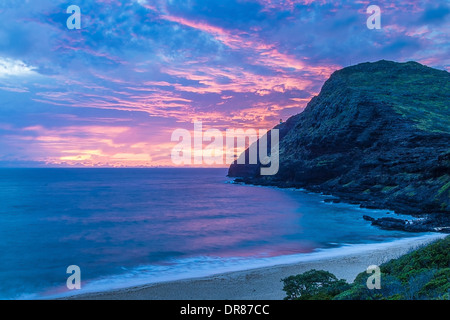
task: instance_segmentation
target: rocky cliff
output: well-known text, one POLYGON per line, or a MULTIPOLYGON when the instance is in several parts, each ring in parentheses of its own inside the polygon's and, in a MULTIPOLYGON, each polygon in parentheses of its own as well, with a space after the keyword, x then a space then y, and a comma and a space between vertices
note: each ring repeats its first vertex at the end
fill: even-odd
POLYGON ((284 187, 298 187, 334 195, 346 201, 359 203, 366 207, 393 209, 399 213, 418 214, 439 214, 448 217, 450 212, 450 73, 430 68, 415 62, 399 63, 382 60, 374 63, 364 63, 342 69, 333 73, 323 86, 319 95, 310 101, 304 111, 276 127, 280 130, 280 168, 275 176, 259 176, 259 165, 231 165, 229 171, 230 177, 241 177, 237 181, 256 184, 284 187))

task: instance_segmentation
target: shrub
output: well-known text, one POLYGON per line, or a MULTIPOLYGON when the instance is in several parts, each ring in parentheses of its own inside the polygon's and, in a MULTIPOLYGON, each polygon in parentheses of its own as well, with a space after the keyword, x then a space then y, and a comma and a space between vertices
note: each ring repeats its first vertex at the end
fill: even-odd
POLYGON ((332 273, 322 270, 316 270, 314 269, 304 273, 282 279, 284 284, 283 289, 287 295, 284 299, 287 300, 329 300, 342 291, 347 289, 350 286, 343 280, 339 280, 332 273))
POLYGON ((361 272, 352 284, 348 284, 343 280, 339 280, 332 274, 323 270, 313 270, 283 279, 284 285, 283 289, 287 295, 284 300, 328 300, 332 299, 339 300, 406 300, 427 299, 450 300, 450 236, 381 265, 381 290, 369 290, 366 285, 369 274, 361 272))

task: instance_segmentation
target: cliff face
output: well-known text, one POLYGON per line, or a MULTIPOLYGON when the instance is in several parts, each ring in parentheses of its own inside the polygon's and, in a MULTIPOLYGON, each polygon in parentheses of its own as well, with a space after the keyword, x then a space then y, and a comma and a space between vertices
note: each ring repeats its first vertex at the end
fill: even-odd
POLYGON ((401 213, 450 213, 450 73, 430 68, 415 62, 401 63, 381 61, 374 63, 364 63, 337 71, 325 82, 319 95, 313 98, 302 113, 292 117, 286 122, 276 127, 280 130, 280 169, 275 176, 259 176, 258 165, 251 166, 232 164, 229 170, 229 177, 241 177, 243 182, 284 187, 299 187, 335 195, 345 200, 360 203, 364 206, 391 209, 401 213))

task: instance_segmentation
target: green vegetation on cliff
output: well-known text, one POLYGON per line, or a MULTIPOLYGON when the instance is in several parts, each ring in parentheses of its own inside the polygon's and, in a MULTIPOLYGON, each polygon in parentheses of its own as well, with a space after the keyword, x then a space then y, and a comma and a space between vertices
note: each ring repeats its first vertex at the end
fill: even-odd
POLYGON ((450 113, 449 98, 447 95, 447 101, 443 99, 443 95, 450 92, 450 83, 447 71, 442 71, 427 67, 415 62, 408 62, 400 65, 394 62, 386 61, 381 61, 377 64, 384 67, 376 68, 374 64, 367 63, 343 69, 342 72, 348 74, 348 81, 352 89, 363 91, 372 92, 375 99, 380 102, 387 102, 391 104, 396 112, 400 114, 406 119, 414 121, 417 128, 426 131, 441 133, 448 133, 450 126, 450 113), (390 66, 395 72, 386 72, 390 66), (370 74, 366 71, 370 68, 370 74))
POLYGON ((450 236, 416 250, 397 259, 392 260, 380 266, 381 274, 381 288, 369 290, 367 286, 367 281, 370 274, 362 271, 352 284, 348 284, 343 280, 339 280, 331 273, 321 270, 312 270, 303 274, 281 279, 284 283, 284 290, 287 295, 285 300, 407 300, 450 300, 450 236))
POLYGON ((230 177, 240 177, 242 182, 283 187, 297 187, 338 196, 343 200, 360 203, 364 206, 389 209, 408 214, 450 214, 450 100, 450 72, 433 69, 415 62, 399 63, 384 60, 373 63, 363 63, 334 72, 324 84, 319 95, 313 98, 302 113, 294 116, 276 127, 280 130, 279 172, 273 176, 259 176, 259 165, 231 165, 229 171, 230 177))

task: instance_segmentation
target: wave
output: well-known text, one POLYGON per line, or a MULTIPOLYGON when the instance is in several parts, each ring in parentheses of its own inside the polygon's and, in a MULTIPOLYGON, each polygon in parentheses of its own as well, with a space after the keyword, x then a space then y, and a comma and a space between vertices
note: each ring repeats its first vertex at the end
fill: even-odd
POLYGON ((317 261, 351 255, 355 255, 374 250, 387 249, 394 246, 408 246, 414 248, 414 244, 421 245, 446 236, 442 234, 431 233, 420 236, 400 239, 378 243, 354 244, 343 244, 337 248, 318 249, 310 253, 303 253, 269 257, 237 258, 239 257, 226 258, 202 256, 190 258, 169 260, 165 265, 153 265, 141 266, 130 269, 124 269, 125 273, 97 279, 83 283, 81 290, 54 293, 57 291, 68 290, 60 288, 49 293, 38 296, 28 295, 23 298, 40 298, 51 299, 68 297, 81 294, 102 292, 150 285, 158 283, 207 277, 226 273, 293 264, 296 263, 317 261))

